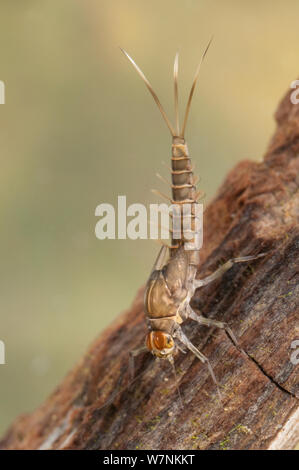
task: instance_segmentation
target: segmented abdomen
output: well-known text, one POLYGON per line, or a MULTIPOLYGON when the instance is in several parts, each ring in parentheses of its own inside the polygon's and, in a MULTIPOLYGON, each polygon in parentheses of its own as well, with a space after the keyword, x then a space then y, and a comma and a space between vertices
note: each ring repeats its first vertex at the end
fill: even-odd
POLYGON ((183 212, 184 210, 184 205, 188 204, 191 209, 191 214, 189 214, 189 218, 191 218, 191 222, 189 226, 193 232, 195 227, 194 221, 195 207, 197 195, 196 190, 196 186, 190 157, 188 151, 187 145, 184 139, 180 137, 174 137, 172 145, 171 169, 172 179, 172 203, 178 206, 180 213, 181 226, 180 231, 181 235, 179 239, 175 237, 176 230, 174 222, 175 216, 173 214, 172 252, 182 245, 186 242, 190 242, 190 238, 188 241, 184 236, 184 232, 183 221, 186 216, 183 212))

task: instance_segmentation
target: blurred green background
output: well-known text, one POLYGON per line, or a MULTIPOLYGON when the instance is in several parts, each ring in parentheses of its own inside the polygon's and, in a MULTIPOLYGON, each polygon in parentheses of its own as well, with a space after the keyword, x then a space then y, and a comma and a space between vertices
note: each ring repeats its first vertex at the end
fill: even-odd
POLYGON ((299 72, 299 3, 295 1, 235 1, 163 0, 2 0, 0 8, 0 79, 6 84, 6 104, 0 106, 1 164, 1 250, 0 337, 6 344, 7 365, 0 365, 0 433, 19 414, 34 409, 55 387, 100 331, 131 303, 138 287, 145 281, 158 247, 153 241, 99 241, 94 235, 96 206, 103 202, 116 203, 117 195, 126 195, 128 204, 157 202, 149 190, 154 187, 163 188, 155 176, 156 170, 168 176, 161 162, 170 156, 170 135, 149 93, 117 46, 122 46, 134 57, 152 83, 169 115, 173 118, 173 96, 172 69, 175 52, 180 50, 180 104, 184 108, 198 59, 212 34, 214 40, 204 65, 192 108, 186 135, 190 150, 202 179, 201 187, 210 199, 230 168, 243 158, 261 159, 274 127, 273 114, 279 100, 299 72))

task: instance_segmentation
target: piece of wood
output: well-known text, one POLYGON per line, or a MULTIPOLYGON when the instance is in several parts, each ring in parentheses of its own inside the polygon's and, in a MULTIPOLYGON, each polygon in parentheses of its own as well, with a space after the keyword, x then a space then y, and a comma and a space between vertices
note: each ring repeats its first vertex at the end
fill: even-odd
POLYGON ((168 362, 157 361, 149 354, 142 355, 137 362, 136 375, 141 374, 129 388, 128 352, 143 343, 146 331, 143 309, 143 287, 139 291, 132 307, 103 332, 53 394, 34 413, 19 417, 7 432, 0 444, 1 449, 292 449, 299 440, 298 412, 298 366, 291 359, 293 341, 299 339, 298 322, 298 261, 299 231, 298 226, 299 106, 291 104, 288 92, 276 112, 277 128, 263 162, 243 161, 232 170, 205 213, 204 228, 205 232, 198 277, 203 277, 216 269, 220 263, 232 257, 265 252, 266 256, 248 264, 237 264, 218 281, 197 291, 192 302, 193 307, 209 317, 227 321, 239 339, 240 345, 247 353, 244 357, 223 331, 204 327, 188 320, 184 325, 185 332, 192 341, 210 360, 222 389, 223 403, 219 401, 215 386, 206 367, 190 353, 177 355, 175 365, 184 406, 181 410, 174 378, 168 362), (113 395, 112 402, 104 406, 113 395))

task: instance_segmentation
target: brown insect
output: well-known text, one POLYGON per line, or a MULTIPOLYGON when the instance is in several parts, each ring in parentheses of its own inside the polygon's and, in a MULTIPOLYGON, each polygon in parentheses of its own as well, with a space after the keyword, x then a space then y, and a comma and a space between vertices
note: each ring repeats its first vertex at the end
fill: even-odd
MULTIPOLYGON (((236 263, 251 261, 265 255, 237 257, 228 261, 208 277, 201 279, 196 279, 197 269, 199 262, 199 249, 186 249, 186 245, 191 242, 184 234, 178 239, 172 230, 171 247, 163 246, 159 253, 147 282, 144 299, 144 308, 149 332, 146 337, 145 345, 131 352, 133 358, 138 354, 144 351, 149 351, 154 355, 160 358, 167 358, 173 365, 173 355, 177 349, 184 351, 184 346, 194 353, 197 358, 208 366, 211 375, 215 383, 217 383, 214 373, 208 358, 196 348, 183 332, 180 326, 188 317, 202 325, 218 327, 225 330, 236 346, 237 341, 232 331, 226 323, 207 318, 194 312, 190 306, 190 302, 196 289, 207 285, 221 276, 236 263)), ((172 151, 171 162, 172 194, 171 202, 179 208, 181 224, 184 225, 186 215, 184 209, 187 204, 191 207, 191 223, 194 239, 197 235, 196 230, 196 210, 199 194, 196 189, 197 182, 194 176, 191 161, 184 135, 194 91, 199 75, 201 65, 210 45, 210 41, 203 54, 195 74, 188 100, 182 127, 179 126, 178 100, 178 54, 176 54, 174 64, 174 95, 176 124, 175 129, 171 124, 158 98, 151 85, 141 70, 127 53, 122 50, 134 67, 146 85, 153 97, 172 135, 172 151)))

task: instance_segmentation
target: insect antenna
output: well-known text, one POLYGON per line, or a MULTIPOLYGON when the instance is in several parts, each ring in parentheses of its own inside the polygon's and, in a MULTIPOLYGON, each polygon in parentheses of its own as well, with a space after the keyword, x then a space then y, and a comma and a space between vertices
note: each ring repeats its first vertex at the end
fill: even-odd
POLYGON ((199 75, 202 63, 207 53, 212 41, 213 37, 212 36, 207 46, 202 55, 198 66, 196 70, 196 71, 192 85, 188 100, 185 113, 182 129, 181 133, 181 137, 184 138, 184 135, 187 122, 190 109, 191 105, 191 103, 194 91, 199 75))
POLYGON ((127 390, 139 379, 147 372, 148 368, 146 368, 142 371, 135 377, 131 380, 130 380, 128 384, 123 387, 118 391, 115 391, 112 395, 103 405, 96 409, 99 411, 105 408, 111 404, 112 404, 114 400, 124 392, 127 390))
POLYGON ((183 401, 182 397, 178 383, 177 375, 174 363, 174 360, 172 356, 169 356, 168 358, 170 363, 172 367, 173 372, 175 381, 175 386, 178 393, 180 403, 182 410, 184 407, 183 401))
POLYGON ((142 71, 139 67, 130 56, 124 49, 120 48, 121 50, 128 59, 130 61, 137 72, 142 79, 152 95, 164 119, 173 137, 174 135, 175 137, 175 131, 168 118, 165 112, 163 107, 160 102, 150 83, 142 71))

